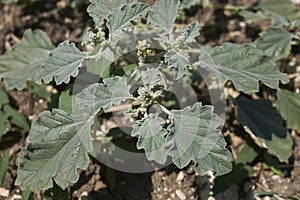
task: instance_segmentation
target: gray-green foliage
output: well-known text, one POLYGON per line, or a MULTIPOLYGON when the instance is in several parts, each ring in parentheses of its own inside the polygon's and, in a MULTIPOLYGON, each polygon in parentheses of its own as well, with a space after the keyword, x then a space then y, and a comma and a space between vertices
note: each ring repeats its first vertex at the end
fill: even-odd
POLYGON ((271 88, 277 89, 280 80, 283 84, 289 82, 289 79, 287 75, 280 72, 271 58, 266 55, 263 51, 254 47, 250 45, 240 45, 229 43, 224 43, 223 45, 213 48, 206 48, 204 53, 200 55, 200 67, 207 67, 214 71, 219 81, 223 84, 230 80, 232 81, 235 87, 238 91, 242 91, 246 93, 251 93, 259 91, 259 81, 261 81, 266 85, 271 88))
MULTIPOLYGON (((196 20, 183 29, 174 31, 174 24, 181 8, 186 8, 199 2, 205 4, 209 1, 183 1, 183 5, 179 0, 159 0, 152 6, 132 0, 91 0, 88 12, 100 34, 89 32, 85 37, 85 43, 95 48, 89 52, 83 52, 67 40, 55 48, 45 33, 39 30, 25 32, 22 41, 0 57, 0 77, 8 88, 24 89, 28 80, 39 83, 52 81, 56 84, 69 83, 72 77, 78 77, 79 68, 86 67, 87 71, 99 76, 99 82, 89 84, 78 92, 74 84, 72 95, 68 90, 61 93, 59 100, 59 109, 42 112, 32 124, 28 139, 28 144, 19 158, 18 176, 16 184, 34 190, 40 189, 45 190, 52 187, 54 181, 62 188, 66 188, 69 182, 76 182, 79 177, 77 169, 86 169, 88 164, 88 153, 93 153, 94 122, 99 120, 104 112, 108 112, 114 107, 126 102, 133 107, 127 113, 138 111, 131 135, 138 138, 137 149, 143 149, 148 159, 164 165, 169 155, 176 166, 182 169, 194 161, 196 173, 203 175, 209 171, 214 171, 217 176, 227 173, 231 170, 231 156, 220 128, 222 124, 221 118, 213 112, 215 107, 198 102, 182 109, 170 109, 161 100, 167 92, 172 93, 170 83, 196 74, 202 67, 212 71, 220 83, 224 85, 230 80, 239 92, 252 93, 259 91, 259 81, 273 89, 277 89, 280 81, 285 84, 289 81, 288 76, 277 69, 274 59, 286 57, 290 50, 292 35, 282 29, 268 29, 261 34, 255 45, 226 43, 216 47, 195 48, 196 38, 201 33, 199 24, 196 20), (155 114, 148 108, 154 104, 162 110, 155 114), (156 48, 152 52, 150 39, 155 40, 156 48), (151 59, 156 61, 153 65, 148 63, 151 59), (118 56, 123 53, 126 55, 118 60, 118 56), (109 33, 105 36, 103 25, 109 33), (163 119, 162 111, 169 119, 163 119), (138 88, 134 85, 135 81, 139 83, 138 88), (173 76, 173 80, 166 79, 173 76)), ((238 102, 239 121, 250 128, 259 146, 265 147, 282 161, 286 161, 290 154, 291 140, 284 127, 275 123, 281 123, 269 102, 261 101, 249 102, 241 98, 238 102), (265 119, 274 114, 276 119, 265 119), (259 110, 255 109, 262 105, 266 106, 259 110), (267 132, 268 127, 275 132, 267 132), (274 148, 280 143, 280 148, 274 148), (270 141, 267 137, 273 137, 270 141)), ((6 113, 10 108, 6 106, 1 110, 0 125, 5 124, 7 117, 6 113)), ((278 12, 272 8, 260 3, 261 12, 278 12)), ((1 103, 6 104, 7 100, 0 90, 1 103)), ((295 128, 292 121, 285 117, 291 127, 295 128)), ((17 123, 21 124, 15 116, 10 116, 17 123)), ((21 128, 29 129, 22 123, 21 128)), ((294 18, 288 16, 289 21, 294 18)))
POLYGON ((294 93, 290 91, 282 89, 281 89, 277 91, 277 94, 276 107, 281 115, 286 121, 287 125, 287 127, 296 130, 299 134, 300 132, 300 125, 299 121, 300 111, 300 94, 294 93))

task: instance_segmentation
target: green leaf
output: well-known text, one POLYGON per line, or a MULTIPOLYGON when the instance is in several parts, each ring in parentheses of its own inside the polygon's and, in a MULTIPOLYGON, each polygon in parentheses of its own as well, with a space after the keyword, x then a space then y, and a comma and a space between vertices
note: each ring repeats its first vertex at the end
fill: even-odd
POLYGON ((185 75, 189 73, 189 72, 186 67, 191 65, 189 58, 190 58, 187 52, 181 51, 177 52, 173 50, 168 50, 164 56, 165 58, 165 62, 169 63, 168 64, 168 66, 170 69, 171 67, 174 74, 174 80, 177 80, 181 78, 185 75))
POLYGON ((9 99, 7 94, 0 86, 0 109, 2 105, 9 103, 9 99))
POLYGON ((20 90, 24 88, 27 80, 31 80, 36 82, 40 82, 41 78, 39 73, 43 65, 43 60, 47 57, 49 53, 54 47, 46 33, 40 30, 30 31, 32 30, 26 30, 22 39, 19 43, 15 45, 11 51, 7 51, 0 59, 0 79, 4 77, 4 82, 8 89, 16 88, 20 90))
POLYGON ((225 147, 226 143, 218 127, 221 125, 221 120, 217 115, 213 114, 213 106, 204 106, 199 102, 192 107, 187 107, 182 110, 172 110, 170 117, 172 123, 168 127, 169 133, 167 137, 167 142, 166 146, 170 148, 169 153, 173 158, 174 164, 180 168, 183 168, 189 164, 192 160, 196 161, 195 171, 199 174, 203 175, 212 169, 216 175, 220 175, 228 173, 231 169, 231 154, 225 147))
POLYGON ((51 99, 51 93, 45 89, 46 88, 42 86, 34 83, 35 82, 31 82, 28 91, 31 94, 35 94, 44 99, 48 101, 52 100, 51 99))
POLYGON ((97 28, 99 29, 103 25, 105 17, 112 11, 117 8, 123 5, 134 2, 138 2, 135 0, 90 0, 91 2, 92 3, 88 6, 87 11, 91 17, 92 17, 96 27, 97 28))
POLYGON ((264 51, 266 55, 273 57, 277 59, 286 58, 289 56, 291 49, 291 44, 293 36, 294 35, 280 28, 271 27, 259 34, 261 36, 255 42, 256 47, 264 51))
MULTIPOLYGON (((96 74, 101 76, 99 77, 108 76, 110 71, 110 66, 111 64, 114 60, 114 55, 112 51, 108 48, 106 48, 101 54, 99 58, 95 59, 88 60, 87 63, 87 71, 96 74)), ((99 52, 99 46, 98 48, 96 47, 92 54, 93 55, 99 52)))
POLYGON ((181 3, 183 8, 189 8, 197 4, 202 3, 203 6, 206 7, 208 6, 209 2, 209 0, 182 0, 181 3))
POLYGON ((272 104, 270 101, 262 99, 254 100, 247 99, 242 96, 236 99, 236 103, 238 110, 238 121, 242 124, 248 127, 249 129, 246 128, 247 131, 257 144, 261 147, 266 148, 269 153, 275 156, 282 162, 288 162, 289 157, 292 155, 292 145, 293 141, 290 135, 282 124, 282 120, 280 116, 272 106, 272 104))
POLYGON ((171 33, 173 29, 173 25, 177 16, 178 16, 180 7, 180 1, 178 0, 159 0, 152 6, 151 11, 152 12, 148 17, 148 22, 152 24, 153 25, 158 26, 165 30, 166 32, 171 33))
POLYGON ((242 149, 239 154, 235 160, 235 163, 238 164, 251 164, 257 156, 258 154, 255 150, 255 149, 250 146, 245 142, 242 149))
POLYGON ((289 20, 290 21, 295 20, 300 18, 300 14, 299 10, 295 7, 291 1, 283 0, 262 0, 257 7, 258 9, 262 9, 265 13, 270 14, 276 17, 283 17, 289 20))
POLYGON ((160 68, 150 67, 147 66, 147 70, 146 71, 142 71, 142 80, 144 85, 147 85, 151 87, 149 88, 152 88, 157 85, 162 85, 166 87, 167 86, 166 82, 166 78, 164 74, 158 69, 160 68))
POLYGON ((131 20, 132 21, 141 21, 141 15, 145 15, 147 12, 149 8, 149 6, 145 4, 141 3, 133 3, 129 4, 126 4, 112 11, 107 17, 107 26, 109 30, 111 36, 118 35, 118 34, 122 29, 127 28, 132 26, 131 20))
POLYGON ((29 131, 30 127, 26 118, 26 117, 21 114, 16 110, 14 109, 9 105, 5 105, 3 109, 5 113, 6 113, 9 118, 11 118, 11 123, 21 128, 26 131, 29 131))
POLYGON ((53 76, 56 83, 56 84, 67 83, 70 81, 70 77, 73 76, 73 77, 77 76, 78 72, 78 68, 82 67, 82 64, 84 60, 87 56, 86 54, 77 49, 74 43, 69 43, 69 41, 65 41, 61 43, 60 43, 58 47, 54 49, 44 61, 44 66, 41 71, 42 79, 47 83, 49 83, 53 78, 53 76))
POLYGON ((284 84, 289 82, 288 74, 281 73, 276 67, 272 60, 267 56, 265 56, 263 51, 252 46, 248 45, 240 45, 229 43, 224 43, 223 45, 213 48, 201 49, 204 50, 199 57, 200 61, 200 65, 203 67, 207 67, 213 70, 221 83, 224 84, 229 80, 231 80, 238 91, 242 91, 246 93, 253 93, 259 91, 259 81, 262 81, 264 84, 273 89, 277 88, 280 80, 284 84))
POLYGON ((199 36, 200 34, 201 27, 200 26, 198 22, 199 21, 196 21, 192 22, 192 23, 188 25, 188 27, 184 30, 182 35, 184 43, 185 42, 195 42, 195 37, 199 36))
POLYGON ((59 97, 59 104, 58 108, 61 110, 65 111, 66 113, 71 114, 73 113, 73 97, 75 97, 70 94, 71 90, 69 89, 65 91, 62 91, 59 97))
POLYGON ((2 136, 9 128, 10 128, 10 126, 7 122, 8 118, 8 115, 0 110, 0 140, 2 136))
POLYGON ((54 109, 51 114, 48 110, 40 113, 37 119, 33 121, 31 130, 28 139, 28 145, 19 159, 19 166, 17 172, 16 186, 26 187, 33 191, 38 189, 45 190, 53 187, 53 179, 63 190, 67 187, 69 182, 76 183, 79 178, 77 171, 78 168, 82 169, 86 169, 88 165, 88 152, 92 150, 91 136, 90 135, 91 127, 94 121, 88 114, 83 114, 79 116, 73 116, 68 114, 61 110, 54 109))
POLYGON ((300 94, 288 91, 289 90, 279 89, 281 90, 277 90, 277 94, 276 107, 281 115, 286 121, 287 125, 287 127, 296 130, 299 134, 300 132, 300 124, 299 120, 300 112, 300 94))
POLYGON ((258 22, 266 19, 267 18, 266 14, 261 11, 254 12, 246 10, 241 10, 238 14, 245 18, 244 19, 244 20, 249 23, 258 22))
POLYGON ((214 195, 223 192, 227 189, 232 185, 240 183, 243 179, 248 177, 252 174, 256 172, 255 171, 252 167, 247 165, 245 166, 238 164, 240 165, 234 165, 232 171, 229 173, 225 175, 217 177, 216 178, 214 181, 214 185, 213 189, 214 195))
POLYGON ((6 173, 8 169, 9 163, 9 150, 7 150, 3 152, 3 156, 0 159, 0 186, 2 186, 5 178, 6 173))
POLYGON ((165 141, 165 137, 163 137, 167 134, 167 130, 162 128, 162 125, 166 124, 165 123, 165 121, 156 114, 150 114, 148 117, 143 120, 139 120, 133 125, 133 129, 131 135, 134 137, 138 137, 137 148, 140 149, 144 149, 148 160, 154 160, 158 163, 160 164, 164 164, 166 162, 167 158, 167 152, 164 148, 165 141))
POLYGON ((76 104, 78 105, 80 110, 86 106, 88 107, 91 113, 98 113, 102 107, 104 111, 105 112, 115 105, 118 105, 123 101, 131 97, 131 95, 127 86, 126 79, 127 78, 117 77, 119 76, 116 77, 103 79, 103 84, 101 83, 96 83, 83 90, 82 92, 78 93, 75 97, 76 104))

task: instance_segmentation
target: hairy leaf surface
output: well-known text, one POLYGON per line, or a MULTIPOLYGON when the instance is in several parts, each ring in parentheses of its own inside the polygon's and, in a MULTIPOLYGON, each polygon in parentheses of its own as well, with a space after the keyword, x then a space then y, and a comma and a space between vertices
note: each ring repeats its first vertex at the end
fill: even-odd
POLYGON ((271 88, 276 89, 278 86, 280 80, 283 83, 288 83, 289 81, 287 74, 281 73, 276 67, 272 60, 267 56, 265 56, 263 51, 252 46, 248 45, 238 45, 230 43, 224 43, 223 45, 213 48, 207 48, 205 52, 201 53, 200 58, 200 65, 203 67, 208 67, 214 71, 220 82, 225 84, 229 80, 231 80, 238 91, 242 91, 246 93, 251 93, 259 91, 259 81, 262 81, 263 83, 271 88))
POLYGON ((280 116, 272 106, 271 102, 263 99, 255 100, 246 99, 245 97, 240 97, 236 99, 236 103, 238 110, 238 121, 249 128, 251 131, 247 131, 258 145, 264 148, 267 148, 268 152, 278 157, 281 162, 288 162, 289 157, 292 155, 292 139, 285 128, 282 124, 282 120, 280 116))
POLYGON ((262 0, 257 7, 257 8, 262 9, 265 13, 273 15, 275 17, 283 17, 291 21, 294 20, 295 20, 300 18, 300 14, 299 10, 295 7, 291 1, 281 0, 262 0))
POLYGON ((83 169, 87 168, 89 159, 87 153, 92 150, 89 145, 91 145, 90 131, 94 120, 87 114, 83 114, 79 116, 73 116, 68 114, 61 110, 54 109, 51 114, 49 111, 45 111, 40 114, 37 119, 33 121, 32 128, 29 135, 27 148, 23 151, 23 155, 19 159, 19 167, 17 173, 16 185, 28 188, 33 191, 39 189, 44 190, 53 187, 53 179, 63 190, 67 187, 69 182, 77 182, 79 178, 77 171, 78 168, 83 169))
POLYGON ((25 87, 28 80, 39 82, 41 78, 39 74, 41 68, 43 64, 43 60, 47 57, 49 53, 54 47, 50 39, 44 31, 38 30, 30 31, 32 30, 26 30, 21 41, 13 47, 12 51, 7 51, 0 59, 0 79, 4 77, 4 82, 8 89, 18 88, 16 89, 20 90, 25 87))
POLYGON ((164 74, 158 69, 160 68, 152 68, 148 67, 146 71, 142 71, 142 78, 141 76, 144 85, 147 85, 151 87, 151 88, 157 85, 162 85, 166 87, 166 78, 164 74))
POLYGON ((122 29, 127 28, 132 26, 131 20, 132 21, 140 21, 141 19, 140 15, 145 15, 148 10, 149 6, 145 4, 141 3, 130 3, 132 4, 127 4, 120 7, 114 10, 108 15, 107 20, 107 24, 109 31, 111 35, 117 35, 122 29))
POLYGON ((42 79, 47 83, 49 83, 53 78, 54 77, 55 82, 58 84, 64 83, 68 83, 70 81, 70 77, 72 76, 74 77, 78 75, 78 68, 82 67, 82 64, 87 55, 79 50, 75 45, 74 43, 69 43, 69 41, 64 41, 66 42, 63 42, 49 54, 49 56, 45 59, 44 64, 45 65, 42 69, 40 73, 42 75, 42 79))
POLYGON ((300 123, 299 119, 300 113, 300 94, 288 91, 288 90, 281 89, 277 91, 277 94, 276 107, 281 115, 286 121, 287 125, 287 127, 296 130, 299 134, 300 132, 300 123))
POLYGON ((258 38, 255 42, 256 47, 262 50, 269 56, 274 57, 277 59, 286 58, 290 54, 291 48, 291 44, 293 36, 294 35, 280 28, 270 27, 265 31, 261 33, 260 34, 260 38, 258 38))
POLYGON ((177 16, 178 16, 180 7, 180 1, 178 0, 160 0, 155 3, 151 9, 152 13, 149 15, 148 20, 152 25, 158 26, 165 30, 166 32, 171 33, 173 29, 173 25, 177 16))
POLYGON ((166 124, 165 123, 165 121, 156 114, 150 114, 147 118, 143 120, 139 120, 133 125, 133 129, 131 135, 134 137, 138 137, 137 148, 140 149, 144 149, 148 160, 154 160, 158 163, 163 165, 166 161, 167 157, 167 150, 164 149, 165 140, 164 136, 167 134, 167 130, 162 128, 162 125, 166 124))
POLYGON ((199 21, 195 21, 188 25, 188 26, 184 31, 182 35, 184 43, 185 42, 195 42, 195 37, 199 36, 200 34, 200 30, 201 28, 198 22, 199 21))
POLYGON ((181 78, 185 75, 188 74, 188 71, 186 67, 191 65, 190 61, 189 60, 190 57, 189 57, 188 53, 187 53, 183 51, 177 52, 173 50, 168 50, 166 54, 164 55, 165 59, 165 62, 167 62, 170 69, 171 67, 174 74, 174 80, 177 80, 181 78))
POLYGON ((131 95, 127 86, 126 82, 126 78, 119 77, 116 77, 112 78, 107 78, 103 80, 103 84, 101 83, 96 83, 83 90, 83 91, 79 93, 75 96, 75 100, 81 110, 83 108, 86 106, 88 107, 91 113, 95 113, 95 114, 99 112, 102 107, 104 111, 106 111, 115 105, 118 105, 123 101, 131 97, 131 95))
MULTIPOLYGON (((96 59, 92 59, 87 61, 87 71, 101 76, 102 77, 108 75, 109 75, 110 65, 114 60, 114 55, 112 51, 108 48, 101 53, 100 57, 96 59)), ((96 47, 95 52, 96 53, 100 50, 96 47)))
POLYGON ((106 17, 111 11, 123 5, 134 2, 138 2, 135 0, 90 0, 91 2, 92 3, 88 6, 87 11, 91 17, 92 17, 96 27, 97 28, 99 29, 103 24, 106 17))
POLYGON ((192 160, 196 161, 195 171, 201 175, 203 175, 212 169, 217 175, 221 175, 227 173, 231 170, 231 154, 225 147, 226 143, 218 127, 221 125, 221 120, 217 115, 213 114, 213 106, 204 106, 200 103, 196 103, 193 107, 187 107, 182 110, 172 110, 170 116, 172 123, 168 126, 169 134, 167 137, 167 146, 171 146, 169 154, 173 156, 173 161, 178 168, 183 168, 189 164, 192 160))
POLYGON ((201 4, 205 7, 208 6, 209 2, 209 0, 183 0, 181 1, 183 8, 190 8, 190 7, 200 3, 203 3, 201 4))

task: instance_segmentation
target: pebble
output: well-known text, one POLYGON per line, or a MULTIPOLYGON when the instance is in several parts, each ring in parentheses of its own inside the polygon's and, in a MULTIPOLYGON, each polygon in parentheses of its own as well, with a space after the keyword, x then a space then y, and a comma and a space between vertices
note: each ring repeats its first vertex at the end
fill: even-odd
POLYGON ((7 188, 0 187, 0 196, 3 197, 8 197, 9 195, 9 190, 5 189, 7 188))
POLYGON ((180 171, 177 176, 176 181, 176 182, 180 182, 183 181, 183 180, 185 176, 184 172, 182 171, 180 171))
POLYGON ((185 194, 180 190, 177 189, 175 192, 177 196, 178 196, 180 200, 186 200, 187 198, 185 194))

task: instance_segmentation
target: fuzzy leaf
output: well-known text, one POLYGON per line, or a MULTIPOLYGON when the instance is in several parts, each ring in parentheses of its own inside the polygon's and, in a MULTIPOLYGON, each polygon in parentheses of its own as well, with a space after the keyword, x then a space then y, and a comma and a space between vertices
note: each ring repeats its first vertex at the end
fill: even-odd
POLYGON ((93 150, 92 149, 88 150, 86 147, 90 148, 91 141, 90 134, 91 127, 94 121, 89 115, 85 114, 78 116, 69 115, 61 110, 54 109, 51 114, 49 111, 45 111, 40 114, 37 119, 33 121, 32 127, 28 139, 28 145, 19 159, 19 168, 18 166, 16 185, 27 187, 31 190, 34 191, 38 189, 45 190, 53 187, 53 179, 63 190, 67 187, 69 182, 76 183, 79 178, 77 171, 78 168, 82 169, 86 169, 88 165, 88 152, 93 150))
POLYGON ((65 41, 61 43, 60 43, 58 47, 53 50, 46 59, 45 58, 44 65, 45 65, 40 72, 43 78, 42 79, 47 83, 49 83, 53 78, 53 76, 56 83, 56 84, 67 83, 70 81, 70 77, 72 76, 74 77, 78 75, 78 68, 82 67, 82 64, 84 60, 87 56, 86 54, 77 49, 74 43, 69 43, 69 41, 65 41))
POLYGON ((105 111, 109 110, 112 106, 117 105, 118 105, 123 101, 131 97, 131 95, 127 86, 125 78, 117 77, 113 77, 115 78, 109 78, 103 79, 103 84, 101 83, 96 83, 83 90, 82 92, 78 93, 75 97, 76 104, 78 105, 80 109, 84 108, 86 106, 88 107, 91 113, 98 113, 102 107, 104 111, 105 111))
POLYGON ((217 77, 220 82, 225 84, 229 80, 231 80, 238 91, 242 91, 246 93, 253 93, 259 91, 259 81, 261 81, 270 88, 277 89, 280 80, 284 84, 290 82, 287 74, 282 73, 278 70, 273 62, 270 57, 264 55, 264 52, 261 50, 249 45, 240 45, 229 43, 222 44, 224 45, 213 48, 206 49, 199 57, 200 61, 200 65, 203 67, 207 67, 215 71, 217 77))
POLYGON ((132 4, 127 4, 120 7, 114 10, 108 15, 107 20, 107 26, 111 35, 117 35, 122 29, 127 28, 132 26, 131 21, 141 21, 141 19, 140 15, 144 15, 148 12, 149 6, 145 4, 141 3, 130 3, 132 4))
POLYGON ((92 3, 88 6, 87 11, 91 17, 92 17, 96 27, 98 29, 103 25, 105 17, 112 11, 117 8, 123 5, 134 2, 138 2, 135 0, 90 0, 91 2, 92 3))
POLYGON ((293 142, 291 137, 288 133, 286 129, 282 125, 282 120, 280 116, 272 106, 271 102, 263 99, 255 100, 246 99, 245 97, 240 97, 236 99, 236 103, 238 110, 238 121, 242 124, 248 127, 250 130, 247 131, 258 145, 268 150, 268 152, 278 157, 281 162, 288 162, 289 157, 292 155, 292 144, 293 142))
POLYGON ((163 165, 166 161, 167 157, 167 152, 164 148, 165 140, 164 136, 167 134, 167 130, 162 128, 162 125, 166 124, 165 123, 165 121, 161 118, 156 115, 158 114, 150 114, 147 118, 143 120, 139 120, 133 125, 133 129, 131 135, 134 137, 138 137, 137 148, 140 149, 144 149, 148 160, 154 160, 158 163, 163 165))
POLYGON ((287 125, 287 127, 296 130, 299 134, 300 132, 300 124, 299 120, 300 112, 300 94, 294 93, 287 90, 281 89, 277 91, 277 94, 276 107, 281 115, 286 121, 287 125))
POLYGON ((158 69, 160 68, 152 68, 148 67, 146 71, 142 71, 142 80, 144 85, 147 85, 151 87, 151 88, 157 85, 162 85, 166 87, 166 78, 164 74, 158 69))
POLYGON ((191 65, 190 60, 189 62, 189 57, 188 53, 182 51, 178 52, 177 52, 173 50, 168 50, 164 56, 165 58, 165 62, 167 62, 170 69, 171 67, 174 74, 174 80, 177 80, 181 78, 185 75, 188 74, 188 71, 186 67, 191 65))
POLYGON ((201 4, 205 7, 207 7, 209 3, 209 0, 182 0, 181 3, 182 3, 182 7, 185 8, 190 8, 190 7, 200 3, 203 3, 201 4))
POLYGON ((200 32, 199 32, 201 28, 198 22, 199 21, 196 21, 192 22, 192 23, 188 25, 187 29, 185 29, 182 35, 183 37, 183 41, 186 42, 195 42, 195 37, 196 37, 200 35, 200 32))
POLYGON ((29 30, 26 30, 21 41, 13 47, 12 51, 7 51, 0 59, 0 79, 4 77, 4 82, 7 88, 10 89, 16 88, 19 90, 23 89, 26 85, 27 80, 31 80, 36 82, 40 82, 41 78, 39 74, 43 61, 54 47, 50 39, 44 31, 38 30, 33 31, 29 30))
MULTIPOLYGON (((107 74, 109 74, 110 66, 110 65, 114 60, 114 55, 112 51, 108 48, 104 50, 98 59, 88 60, 87 63, 87 71, 96 74, 101 76, 99 77, 102 77, 107 74)), ((94 49, 97 50, 95 53, 99 51, 98 49, 94 49)))
POLYGON ((182 110, 172 110, 170 118, 172 123, 168 126, 169 134, 167 137, 167 142, 166 146, 170 146, 169 153, 173 158, 174 164, 180 168, 183 168, 189 164, 192 160, 196 161, 195 171, 202 176, 208 171, 213 170, 218 175, 227 174, 231 169, 231 154, 225 147, 226 143, 219 128, 221 124, 221 120, 217 115, 213 114, 213 106, 203 106, 200 102, 191 107, 187 107, 182 110))
POLYGON ((260 34, 260 38, 258 38, 255 42, 256 47, 262 50, 269 56, 274 57, 277 59, 286 58, 290 54, 291 48, 291 44, 293 36, 294 35, 280 28, 270 27, 265 31, 261 33, 260 34))
POLYGON ((299 10, 295 7, 291 1, 283 0, 262 0, 257 7, 259 9, 261 9, 267 14, 273 15, 275 17, 283 17, 291 21, 294 20, 295 20, 300 18, 300 14, 299 10))
POLYGON ((173 25, 177 16, 178 16, 180 7, 180 1, 178 0, 159 0, 153 5, 151 9, 152 13, 149 15, 148 20, 152 25, 158 26, 165 30, 166 32, 171 33, 173 29, 173 25))

